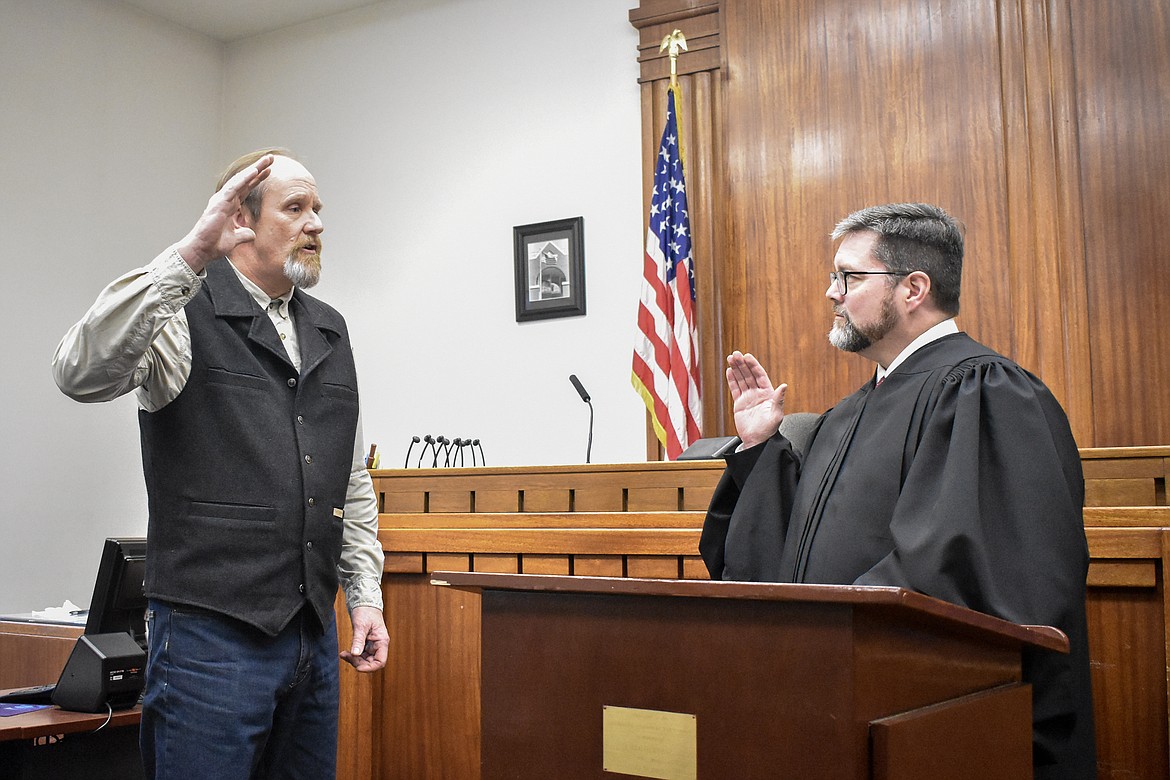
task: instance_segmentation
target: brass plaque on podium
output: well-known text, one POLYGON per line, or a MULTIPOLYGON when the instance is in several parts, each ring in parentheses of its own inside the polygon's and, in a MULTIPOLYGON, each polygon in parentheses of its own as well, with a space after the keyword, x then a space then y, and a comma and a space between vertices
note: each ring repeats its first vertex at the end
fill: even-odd
POLYGON ((661 780, 697 780, 697 721, 695 715, 624 707, 603 706, 603 767, 605 771, 661 780))

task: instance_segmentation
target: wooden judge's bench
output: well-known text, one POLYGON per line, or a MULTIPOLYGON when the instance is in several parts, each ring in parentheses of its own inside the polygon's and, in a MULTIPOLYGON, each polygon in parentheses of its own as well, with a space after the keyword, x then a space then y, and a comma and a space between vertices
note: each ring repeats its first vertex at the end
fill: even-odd
MULTIPOLYGON (((432 585, 432 572, 544 574, 596 582, 595 577, 665 580, 707 580, 697 547, 704 511, 722 471, 722 461, 548 467, 381 470, 372 472, 380 504, 380 537, 386 557, 383 591, 391 644, 387 669, 369 676, 343 668, 339 778, 479 778, 484 747, 481 732, 481 631, 486 630, 478 589, 432 585)), ((1165 577, 1170 555, 1170 511, 1165 493, 1170 447, 1082 449, 1086 486, 1085 525, 1091 556, 1088 607, 1100 778, 1170 778, 1170 715, 1168 711, 1168 602, 1165 577)), ((564 696, 578 696, 580 689, 566 676, 564 696)), ((594 777, 621 776, 602 772, 600 754, 594 777)), ((559 691, 543 691, 555 701, 559 691)))

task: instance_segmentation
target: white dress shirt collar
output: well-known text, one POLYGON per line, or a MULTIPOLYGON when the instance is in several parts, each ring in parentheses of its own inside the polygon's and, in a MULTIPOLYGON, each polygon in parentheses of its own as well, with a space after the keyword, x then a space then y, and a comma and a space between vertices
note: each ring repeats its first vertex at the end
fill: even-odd
POLYGON ((955 321, 952 317, 933 326, 921 334, 903 349, 887 368, 882 368, 880 363, 877 368, 876 380, 880 382, 916 351, 926 345, 945 336, 960 332, 955 321))

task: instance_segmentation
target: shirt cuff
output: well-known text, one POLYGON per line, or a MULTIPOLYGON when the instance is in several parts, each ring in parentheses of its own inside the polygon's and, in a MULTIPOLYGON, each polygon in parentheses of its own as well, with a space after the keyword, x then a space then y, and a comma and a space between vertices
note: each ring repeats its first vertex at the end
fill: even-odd
POLYGON ((344 583, 347 608, 351 613, 356 607, 367 606, 383 610, 383 602, 381 588, 381 582, 377 578, 366 575, 355 575, 344 583))
POLYGON ((176 247, 172 246, 153 260, 147 267, 152 280, 162 299, 162 304, 173 312, 179 311, 199 292, 202 282, 202 277, 194 272, 182 257, 176 247))

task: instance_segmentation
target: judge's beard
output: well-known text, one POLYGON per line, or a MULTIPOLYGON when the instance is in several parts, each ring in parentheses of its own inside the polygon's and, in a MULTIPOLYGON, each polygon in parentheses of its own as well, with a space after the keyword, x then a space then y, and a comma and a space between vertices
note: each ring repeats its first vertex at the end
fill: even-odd
POLYGON ((828 335, 830 343, 842 351, 855 353, 863 351, 890 333, 897 324, 897 316, 893 303, 892 296, 886 296, 883 300, 878 320, 871 325, 860 325, 851 320, 847 314, 838 307, 834 308, 835 313, 840 315, 841 319, 835 322, 828 335))
POLYGON ((306 256, 301 253, 301 246, 295 247, 286 258, 283 270, 286 277, 297 287, 304 289, 310 288, 317 284, 320 278, 321 267, 320 238, 316 238, 318 249, 316 253, 306 256))

